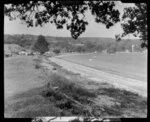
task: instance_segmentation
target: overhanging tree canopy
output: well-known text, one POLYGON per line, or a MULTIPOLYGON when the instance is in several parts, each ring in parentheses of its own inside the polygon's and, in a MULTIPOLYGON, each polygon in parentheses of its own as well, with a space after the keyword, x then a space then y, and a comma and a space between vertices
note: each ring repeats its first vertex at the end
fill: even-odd
POLYGON ((119 12, 115 7, 115 2, 111 1, 104 1, 100 0, 96 1, 74 1, 70 0, 64 1, 46 1, 36 1, 38 0, 31 1, 27 0, 27 1, 20 0, 16 2, 14 0, 11 5, 10 3, 12 2, 6 2, 5 6, 4 7, 4 11, 5 15, 9 17, 11 21, 12 20, 18 18, 26 23, 28 27, 37 26, 43 26, 41 25, 51 22, 49 23, 53 23, 56 25, 57 29, 61 29, 65 27, 64 26, 71 32, 71 36, 75 39, 76 39, 85 31, 88 24, 87 20, 85 18, 85 12, 89 9, 91 13, 94 17, 96 22, 99 23, 105 24, 107 29, 108 28, 112 26, 116 23, 120 21, 119 18, 119 12))
POLYGON ((147 4, 145 3, 139 3, 137 4, 136 2, 135 7, 129 7, 124 9, 124 13, 122 17, 123 20, 122 25, 124 32, 122 35, 123 36, 125 36, 129 34, 134 34, 132 35, 136 36, 140 35, 139 36, 142 41, 142 45, 140 46, 144 47, 147 47, 148 42, 146 41, 148 40, 147 37, 148 36, 147 29, 147 4))

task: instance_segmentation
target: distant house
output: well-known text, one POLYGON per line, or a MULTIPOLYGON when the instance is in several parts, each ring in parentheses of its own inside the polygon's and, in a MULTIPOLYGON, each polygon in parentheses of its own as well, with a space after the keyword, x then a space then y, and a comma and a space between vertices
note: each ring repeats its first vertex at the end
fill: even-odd
POLYGON ((26 55, 27 57, 28 53, 24 51, 22 51, 18 53, 20 54, 18 55, 26 55))
POLYGON ((40 53, 38 52, 33 52, 33 55, 40 55, 40 53))
POLYGON ((54 56, 54 52, 48 51, 49 52, 45 52, 44 55, 45 56, 51 56, 49 57, 54 56))

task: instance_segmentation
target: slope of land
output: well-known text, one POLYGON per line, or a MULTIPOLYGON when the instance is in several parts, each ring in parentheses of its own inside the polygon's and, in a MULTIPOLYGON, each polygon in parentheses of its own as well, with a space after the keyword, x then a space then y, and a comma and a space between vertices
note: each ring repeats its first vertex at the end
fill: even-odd
POLYGON ((99 70, 114 74, 115 74, 138 80, 140 80, 146 82, 147 80, 147 54, 139 53, 118 53, 110 55, 111 54, 103 53, 77 53, 75 54, 66 54, 58 56, 58 57, 68 61, 86 66, 99 70))
POLYGON ((5 74, 5 95, 8 99, 5 99, 5 117, 18 118, 29 118, 45 116, 88 116, 88 117, 92 115, 100 117, 130 117, 135 118, 133 117, 138 117, 142 118, 147 116, 147 103, 146 98, 143 97, 128 91, 118 89, 109 84, 100 82, 95 82, 86 78, 87 77, 81 77, 79 74, 67 71, 60 66, 52 62, 45 57, 42 57, 39 59, 36 59, 30 56, 18 56, 5 59, 5 74), (38 61, 40 61, 40 63, 33 64, 38 61), (13 94, 10 92, 14 91, 13 94))
POLYGON ((26 91, 33 88, 39 87, 39 86, 43 85, 43 83, 45 82, 38 78, 42 71, 35 69, 33 59, 35 59, 35 57, 29 56, 13 56, 15 57, 6 58, 4 64, 4 80, 5 98, 7 98, 19 93, 26 91))
POLYGON ((147 82, 142 81, 118 75, 117 75, 99 70, 78 64, 68 61, 62 59, 54 58, 50 58, 50 60, 62 66, 66 69, 73 72, 78 73, 79 73, 83 76, 90 78, 90 79, 95 80, 101 82, 106 82, 114 85, 120 88, 122 88, 141 94, 139 95, 147 96, 147 82))
MULTIPOLYGON (((64 48, 60 46, 64 44, 61 43, 64 43, 67 47, 67 45, 71 46, 68 44, 85 44, 90 43, 102 46, 100 48, 104 49, 105 48, 116 48, 117 45, 117 48, 120 48, 124 50, 124 48, 127 49, 131 50, 131 45, 135 44, 140 45, 141 43, 141 41, 136 39, 136 40, 129 39, 123 40, 116 45, 116 43, 115 45, 116 41, 115 38, 111 38, 95 37, 81 37, 76 40, 72 39, 74 38, 68 37, 57 37, 49 36, 45 36, 46 41, 47 41, 52 45, 54 43, 60 43, 62 44, 57 47, 61 48, 59 47, 64 48)), ((36 41, 38 37, 37 35, 21 35, 17 34, 15 35, 11 35, 5 34, 4 37, 4 43, 15 44, 17 44, 22 45, 22 43, 24 43, 23 45, 28 46, 31 47, 29 46, 33 47, 32 46, 36 41)), ((140 48, 137 50, 141 50, 140 48)))

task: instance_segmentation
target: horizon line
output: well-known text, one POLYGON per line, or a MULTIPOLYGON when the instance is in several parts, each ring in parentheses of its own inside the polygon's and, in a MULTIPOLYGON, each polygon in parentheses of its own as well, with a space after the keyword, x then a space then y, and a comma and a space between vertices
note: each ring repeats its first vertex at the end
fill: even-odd
MULTIPOLYGON (((79 39, 80 38, 107 38, 116 39, 112 37, 84 37, 86 36, 82 37, 78 37, 77 39, 72 38, 74 37, 65 36, 67 37, 63 36, 55 36, 47 35, 37 34, 39 35, 33 34, 3 34, 6 35, 26 35, 37 36, 41 35, 47 37, 54 37, 67 38, 71 38, 75 40, 79 39)), ((131 39, 133 40, 141 40, 139 39, 131 39)), ((124 40, 128 40, 126 39, 121 39, 124 40)), ((130 39, 132 38, 128 38, 130 39)))

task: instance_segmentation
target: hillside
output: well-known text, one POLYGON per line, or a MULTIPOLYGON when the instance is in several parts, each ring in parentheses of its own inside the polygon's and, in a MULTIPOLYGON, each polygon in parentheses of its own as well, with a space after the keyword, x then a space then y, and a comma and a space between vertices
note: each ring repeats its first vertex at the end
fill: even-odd
MULTIPOLYGON (((57 37, 49 36, 45 36, 46 40, 50 42, 61 41, 70 41, 76 43, 87 41, 98 42, 102 42, 104 41, 109 42, 113 42, 117 41, 113 38, 96 37, 81 37, 76 40, 71 37, 57 37)), ((23 35, 25 34, 21 35, 17 34, 13 35, 5 34, 4 37, 4 43, 16 41, 19 39, 24 38, 28 40, 36 41, 34 40, 36 40, 38 36, 36 35, 23 35)), ((132 44, 136 44, 141 42, 138 40, 132 39, 134 40, 130 40, 132 44)), ((121 40, 124 41, 126 40, 121 40)))
MULTIPOLYGON (((127 48, 130 52, 133 44, 135 45, 135 44, 139 46, 136 46, 136 50, 137 50, 141 51, 140 44, 141 44, 140 40, 128 40, 130 39, 123 40, 119 42, 115 42, 117 41, 113 38, 94 37, 81 37, 76 40, 70 37, 61 37, 45 36, 45 39, 49 42, 50 46, 50 50, 52 48, 58 48, 61 50, 69 52, 71 51, 72 52, 76 51, 81 52, 86 52, 101 51, 107 49, 107 50, 120 51, 125 51, 127 48), (83 46, 78 46, 75 44, 83 44, 83 46)), ((16 35, 11 35, 5 34, 4 39, 4 43, 11 44, 17 44, 23 47, 30 48, 31 48, 36 41, 38 36, 36 35, 16 35)))
POLYGON ((4 44, 4 51, 7 53, 14 52, 18 52, 22 50, 22 49, 19 45, 15 44, 4 44))

